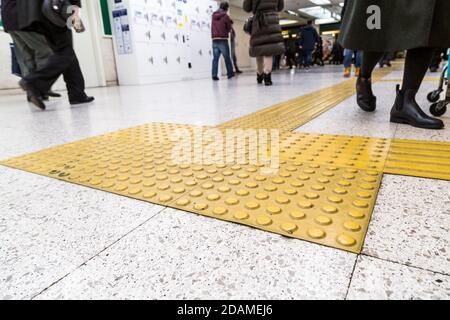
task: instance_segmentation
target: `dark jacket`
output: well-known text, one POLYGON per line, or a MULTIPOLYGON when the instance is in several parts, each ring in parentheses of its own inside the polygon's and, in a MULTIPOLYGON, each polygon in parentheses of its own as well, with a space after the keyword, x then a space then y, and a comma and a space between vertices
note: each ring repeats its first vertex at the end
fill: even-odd
POLYGON ((14 31, 18 31, 19 29, 18 13, 17 8, 17 1, 15 0, 2 0, 1 3, 1 18, 5 32, 14 31))
POLYGON ((320 43, 320 37, 318 33, 314 27, 310 25, 309 25, 302 27, 300 31, 300 40, 299 45, 305 50, 313 50, 315 47, 316 43, 320 43))
POLYGON ((421 47, 450 47, 450 0, 380 0, 376 1, 370 0, 347 0, 342 25, 340 40, 343 47, 354 50, 375 51, 383 52, 410 49, 421 47), (370 30, 367 26, 367 21, 371 14, 367 14, 368 7, 375 4, 381 9, 381 29, 370 30))
POLYGON ((226 11, 219 9, 219 10, 213 13, 212 20, 211 30, 213 39, 228 39, 229 35, 230 31, 231 33, 232 25, 231 20, 226 11))
MULTIPOLYGON (((42 13, 42 7, 44 0, 16 0, 18 12, 20 12, 19 17, 19 27, 21 30, 38 32, 44 35, 53 50, 57 50, 66 46, 72 45, 71 30, 65 27, 62 28, 55 25, 48 20, 42 13)), ((73 5, 81 7, 81 0, 67 0, 73 5)))
MULTIPOLYGON (((42 15, 42 7, 44 0, 16 0, 17 4, 18 12, 20 12, 19 19, 19 25, 20 29, 24 30, 28 30, 35 31, 34 28, 41 29, 42 25, 46 25, 50 22, 42 15)), ((81 0, 68 0, 72 4, 81 7, 81 0)))
POLYGON ((279 23, 279 17, 278 12, 283 10, 284 6, 284 0, 244 0, 243 9, 247 12, 253 12, 254 16, 250 44, 250 56, 254 57, 279 55, 285 52, 284 40, 281 31, 281 27, 279 23))

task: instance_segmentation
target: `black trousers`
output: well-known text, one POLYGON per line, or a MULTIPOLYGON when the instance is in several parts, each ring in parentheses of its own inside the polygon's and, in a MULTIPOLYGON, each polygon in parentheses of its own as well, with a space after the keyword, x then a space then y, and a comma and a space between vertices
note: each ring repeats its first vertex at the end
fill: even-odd
POLYGON ((44 94, 49 91, 52 86, 57 80, 59 76, 63 75, 70 101, 77 101, 82 100, 85 96, 85 81, 75 52, 73 48, 72 33, 70 30, 66 29, 66 30, 57 34, 45 34, 48 41, 54 52, 49 58, 46 64, 28 76, 23 78, 28 82, 42 94, 44 94))

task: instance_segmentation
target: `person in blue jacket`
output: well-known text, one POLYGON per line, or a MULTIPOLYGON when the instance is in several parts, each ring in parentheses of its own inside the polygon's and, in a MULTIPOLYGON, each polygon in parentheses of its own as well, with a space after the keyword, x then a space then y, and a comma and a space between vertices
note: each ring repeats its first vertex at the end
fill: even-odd
POLYGON ((316 46, 316 45, 320 43, 320 37, 317 31, 312 25, 312 21, 308 21, 306 26, 302 27, 300 30, 300 40, 299 44, 301 52, 301 58, 300 65, 302 65, 306 68, 310 67, 312 63, 312 54, 316 46))

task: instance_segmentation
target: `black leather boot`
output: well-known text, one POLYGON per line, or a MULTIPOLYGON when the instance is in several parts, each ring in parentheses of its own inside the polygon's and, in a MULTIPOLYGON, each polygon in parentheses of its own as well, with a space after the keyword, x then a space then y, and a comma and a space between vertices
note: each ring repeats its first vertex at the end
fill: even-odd
POLYGON ((371 79, 367 79, 362 77, 358 77, 356 85, 357 99, 357 103, 359 107, 363 110, 367 112, 372 112, 376 110, 376 98, 373 93, 372 90, 372 84, 371 79))
POLYGON ((264 79, 264 75, 262 74, 257 74, 257 82, 258 84, 262 84, 264 79))
POLYGON ((440 129, 444 128, 444 123, 439 119, 433 118, 424 113, 420 107, 417 103, 415 99, 416 93, 417 95, 417 90, 400 90, 400 86, 397 84, 397 95, 396 100, 394 106, 391 111, 391 122, 395 123, 408 124, 412 126, 421 128, 430 129, 440 129))
POLYGON ((269 74, 264 74, 264 83, 266 86, 270 86, 273 85, 271 77, 271 73, 267 73, 269 74))

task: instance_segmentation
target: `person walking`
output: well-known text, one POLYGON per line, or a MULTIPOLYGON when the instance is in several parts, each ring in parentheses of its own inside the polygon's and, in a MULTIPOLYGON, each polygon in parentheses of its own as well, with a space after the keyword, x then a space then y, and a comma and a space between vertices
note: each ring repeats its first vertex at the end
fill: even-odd
MULTIPOLYGON (((1 19, 3 23, 4 31, 9 34, 13 41, 16 52, 16 58, 20 68, 22 78, 27 76, 39 69, 45 66, 49 58, 53 53, 44 36, 38 33, 30 31, 21 31, 19 27, 19 19, 17 9, 17 0, 3 0, 2 2, 1 19)), ((50 90, 42 96, 42 100, 46 100, 50 97, 61 97, 60 94, 50 90)), ((28 101, 30 101, 32 97, 28 96, 28 101)))
POLYGON ((229 6, 228 2, 222 2, 220 5, 219 10, 213 13, 212 20, 212 27, 211 27, 213 47, 212 77, 214 81, 219 81, 218 72, 220 56, 223 55, 225 61, 227 72, 228 79, 234 78, 233 65, 230 53, 229 39, 229 35, 232 30, 232 22, 228 14, 229 6))
POLYGON ((341 41, 344 47, 353 50, 363 50, 363 60, 361 74, 357 81, 357 102, 361 109, 368 112, 376 111, 376 98, 372 91, 372 73, 376 65, 380 60, 384 52, 407 50, 402 86, 397 85, 395 102, 391 111, 390 121, 394 123, 408 124, 416 127, 430 129, 443 129, 444 123, 439 119, 433 118, 424 113, 416 101, 416 95, 419 90, 436 48, 445 46, 450 48, 450 0, 431 0, 427 1, 419 0, 378 0, 375 7, 372 0, 347 0, 344 8, 346 8, 342 24, 341 35, 341 41), (366 13, 372 11, 372 16, 366 13))
POLYGON ((286 54, 285 52, 286 58, 286 62, 290 69, 295 68, 297 65, 296 58, 297 44, 295 39, 294 39, 292 34, 289 34, 289 38, 286 41, 286 54))
POLYGON ((231 22, 232 26, 231 30, 230 35, 230 46, 232 59, 236 74, 240 74, 243 72, 239 69, 237 61, 236 48, 236 33, 233 26, 234 23, 232 19, 231 22))
MULTIPOLYGON (((19 20, 19 29, 25 31, 35 31, 45 36, 46 39, 53 52, 45 65, 21 80, 19 84, 29 95, 32 103, 42 110, 47 109, 42 99, 42 95, 50 90, 51 87, 56 81, 62 74, 66 85, 70 104, 80 104, 92 102, 95 99, 86 95, 84 78, 75 52, 73 48, 72 31, 67 26, 61 27, 55 24, 44 16, 42 10, 44 0, 36 0, 32 1, 22 0, 17 0, 17 8, 19 20)), ((70 0, 71 4, 80 8, 81 4, 81 0, 70 0)), ((72 22, 77 22, 79 18, 75 10, 71 17, 72 22)))
POLYGON ((312 54, 316 46, 320 41, 320 37, 316 29, 312 25, 312 20, 308 20, 307 25, 300 29, 300 41, 299 43, 302 54, 301 64, 307 69, 311 66, 312 62, 312 54))
POLYGON ((269 86, 273 84, 271 75, 273 63, 273 56, 280 55, 285 52, 285 47, 278 12, 282 11, 284 7, 284 0, 244 0, 243 7, 244 11, 248 12, 252 12, 254 16, 250 41, 250 48, 249 53, 251 57, 256 57, 257 65, 257 82, 269 86))
POLYGON ((313 60, 312 65, 316 64, 320 66, 324 66, 323 55, 323 41, 321 37, 319 35, 319 43, 317 44, 313 53, 313 60))
POLYGON ((353 61, 353 57, 355 54, 355 77, 359 77, 361 68, 362 60, 362 52, 358 50, 359 51, 348 50, 350 49, 344 49, 344 77, 349 78, 351 75, 353 61))

